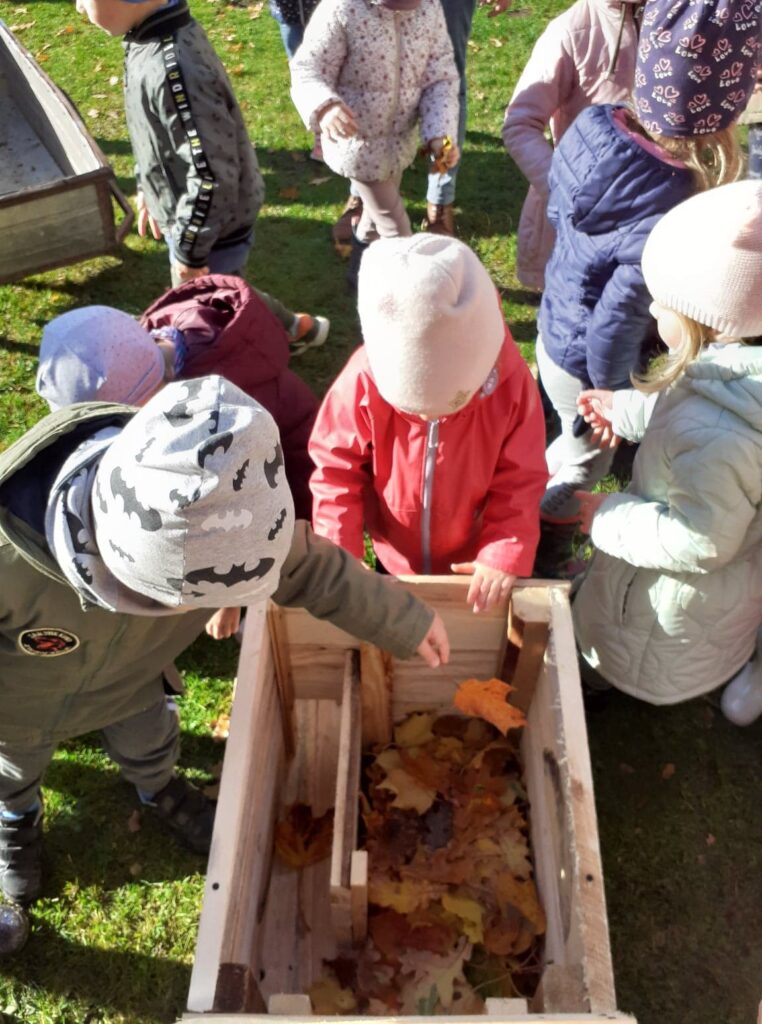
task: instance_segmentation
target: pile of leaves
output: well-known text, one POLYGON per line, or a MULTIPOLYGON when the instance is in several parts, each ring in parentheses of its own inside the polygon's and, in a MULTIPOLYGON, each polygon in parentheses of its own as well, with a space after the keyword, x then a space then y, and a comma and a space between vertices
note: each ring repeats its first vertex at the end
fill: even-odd
POLYGON ((546 924, 533 879, 528 845, 527 800, 522 783, 514 730, 524 722, 521 712, 504 703, 509 688, 496 680, 464 692, 477 706, 462 709, 473 715, 498 710, 500 730, 510 732, 508 739, 480 718, 414 713, 394 729, 394 743, 366 759, 361 797, 364 844, 369 854, 369 929, 366 944, 327 963, 327 973, 309 990, 315 1013, 418 1014, 481 1013, 486 996, 531 996, 538 979, 540 943, 546 924))

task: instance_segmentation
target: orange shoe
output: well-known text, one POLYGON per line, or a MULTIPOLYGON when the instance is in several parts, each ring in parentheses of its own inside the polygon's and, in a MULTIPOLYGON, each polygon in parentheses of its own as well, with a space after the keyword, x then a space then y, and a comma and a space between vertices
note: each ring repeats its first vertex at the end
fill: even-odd
POLYGON ((289 332, 290 340, 290 351, 292 356, 299 356, 309 349, 321 346, 327 339, 330 328, 330 320, 324 317, 301 313, 297 313, 293 324, 289 332))

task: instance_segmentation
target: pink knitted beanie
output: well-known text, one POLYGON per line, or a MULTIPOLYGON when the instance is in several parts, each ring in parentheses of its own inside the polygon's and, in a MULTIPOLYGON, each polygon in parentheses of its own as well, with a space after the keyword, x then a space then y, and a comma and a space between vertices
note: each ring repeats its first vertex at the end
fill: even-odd
POLYGON ((647 287, 657 302, 729 337, 749 339, 762 335, 762 181, 747 180, 726 185, 695 195, 672 209, 655 225, 644 247, 642 267, 647 287))
POLYGON ((468 246, 453 238, 423 233, 411 237, 383 239, 373 243, 363 257, 358 283, 358 307, 368 361, 381 396, 401 411, 435 418, 458 412, 485 382, 498 357, 504 339, 505 327, 495 286, 477 256, 468 246))

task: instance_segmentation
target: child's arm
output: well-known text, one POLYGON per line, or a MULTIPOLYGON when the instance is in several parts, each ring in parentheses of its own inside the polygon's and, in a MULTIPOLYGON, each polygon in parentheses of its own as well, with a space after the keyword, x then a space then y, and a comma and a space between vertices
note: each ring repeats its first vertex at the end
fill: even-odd
MULTIPOLYGON (((419 115, 421 140, 427 146, 434 142, 434 149, 441 149, 442 140, 446 137, 456 140, 459 115, 459 95, 460 79, 455 62, 453 49, 441 5, 437 3, 432 8, 433 18, 431 52, 420 85, 419 115)), ((458 156, 456 147, 453 156, 458 156)))
POLYGON ((272 599, 278 604, 303 607, 318 618, 326 619, 355 636, 379 646, 400 658, 406 658, 417 652, 432 668, 448 662, 449 645, 445 628, 440 619, 431 609, 387 577, 364 570, 362 563, 324 538, 317 537, 305 521, 297 519, 292 545, 281 572, 280 583, 272 599))
POLYGON ((306 27, 303 40, 290 64, 291 82, 291 96, 297 111, 308 129, 316 133, 320 128, 320 118, 332 104, 342 102, 337 89, 337 82, 347 54, 348 44, 340 0, 322 0, 313 13, 306 27))
POLYGON ((586 335, 587 369, 589 378, 594 388, 611 389, 615 390, 630 387, 630 373, 639 367, 642 347, 653 326, 653 320, 649 312, 651 297, 645 285, 638 255, 637 262, 618 264, 607 282, 590 318, 586 335))
POLYGON ((319 410, 309 443, 309 453, 316 467, 310 479, 310 487, 313 497, 313 524, 316 532, 361 559, 364 554, 364 496, 371 483, 370 426, 361 403, 365 393, 364 375, 358 368, 358 356, 356 352, 330 388, 319 410))
POLYGON ((537 41, 520 77, 505 113, 502 131, 504 146, 523 174, 544 199, 548 196, 548 177, 554 148, 544 135, 553 114, 561 108, 572 91, 575 79, 575 67, 565 26, 566 20, 563 15, 549 25, 537 41))
POLYGON ((632 387, 615 391, 604 389, 591 389, 580 392, 577 401, 578 413, 591 428, 593 441, 601 448, 615 448, 621 439, 638 443, 643 437, 659 395, 657 391, 648 395, 632 387))

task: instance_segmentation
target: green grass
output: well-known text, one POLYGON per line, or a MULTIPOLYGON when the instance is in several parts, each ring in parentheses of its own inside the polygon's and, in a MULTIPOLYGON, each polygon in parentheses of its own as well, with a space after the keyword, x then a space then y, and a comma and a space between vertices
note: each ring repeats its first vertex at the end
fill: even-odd
MULTIPOLYGON (((762 949, 757 916, 762 902, 761 725, 737 731, 705 700, 674 708, 651 708, 615 694, 604 712, 589 717, 589 727, 620 1009, 633 1012, 642 1024, 749 1024, 762 993, 762 949), (662 778, 665 764, 676 766, 672 777, 662 778)), ((138 832, 127 829, 135 798, 99 750, 96 737, 85 737, 60 749, 46 779, 46 896, 33 911, 33 934, 23 955, 0 965, 0 1021, 28 1024, 152 1024, 172 1021, 182 1012, 188 987, 203 880, 200 860, 176 848, 144 813, 138 832)), ((258 151, 267 186, 267 204, 260 215, 249 277, 293 307, 330 315, 334 326, 328 345, 304 357, 298 367, 317 390, 323 391, 359 339, 353 303, 343 289, 343 266, 331 250, 329 228, 345 200, 345 184, 305 158, 309 140, 289 101, 287 68, 276 26, 265 9, 219 0, 191 0, 230 71, 258 151), (296 200, 280 194, 296 185, 296 200)), ((469 55, 470 101, 468 141, 458 193, 460 235, 477 249, 501 289, 509 322, 527 358, 532 358, 536 307, 514 277, 515 233, 525 185, 498 139, 504 106, 534 40, 548 18, 565 7, 565 0, 516 0, 517 14, 493 20, 478 12, 469 55)), ((81 304, 105 302, 137 314, 169 285, 164 247, 133 234, 120 254, 44 274, 0 289, 0 446, 9 444, 44 413, 33 387, 41 328, 50 317, 81 304)), ((135 192, 121 103, 121 46, 81 20, 68 0, 34 0, 25 4, 2 2, 0 14, 10 25, 24 25, 18 35, 77 104, 129 196, 135 192)), ((222 756, 212 739, 208 722, 228 707, 237 646, 201 641, 182 660, 190 687, 182 703, 183 769, 202 780, 222 756)), ((424 171, 418 166, 406 175, 404 189, 414 223, 423 213, 424 171)))

